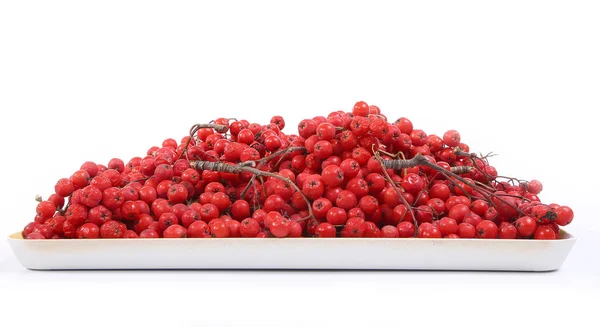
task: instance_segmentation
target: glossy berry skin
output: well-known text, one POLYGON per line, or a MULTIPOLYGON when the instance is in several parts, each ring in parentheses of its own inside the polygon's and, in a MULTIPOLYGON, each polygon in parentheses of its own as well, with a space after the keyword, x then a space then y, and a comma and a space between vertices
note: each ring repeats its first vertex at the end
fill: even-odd
POLYGON ((368 116, 370 112, 370 108, 368 104, 367 103, 363 101, 360 101, 356 103, 353 108, 352 113, 355 116, 359 116, 364 117, 368 116))
POLYGON ((358 203, 357 198, 355 194, 349 191, 345 190, 342 190, 338 195, 336 199, 336 206, 345 210, 349 210, 357 206, 358 203))
POLYGON ((44 218, 49 218, 53 216, 57 209, 55 203, 54 203, 50 201, 42 201, 37 205, 36 210, 36 214, 44 218))
POLYGON ((229 237, 229 230, 227 226, 226 222, 221 219, 216 219, 209 224, 210 232, 210 236, 214 238, 225 238, 229 237))
POLYGON ((415 236, 416 229, 413 223, 408 221, 402 221, 397 225, 397 229, 399 233, 399 237, 402 238, 411 238, 415 236))
POLYGON ((103 224, 100 228, 100 234, 101 238, 122 238, 126 228, 124 225, 116 221, 112 220, 110 220, 103 224))
POLYGON ((498 228, 496 224, 491 221, 487 220, 483 220, 483 221, 479 223, 476 227, 477 232, 477 236, 478 238, 487 239, 493 239, 497 238, 498 234, 498 228))
POLYGON ((515 226, 520 236, 524 237, 528 237, 534 234, 536 230, 537 226, 537 225, 536 221, 532 218, 527 216, 519 218, 515 221, 515 226))
POLYGON ((363 238, 380 238, 382 234, 381 230, 378 228, 376 224, 370 221, 366 221, 366 227, 365 231, 363 235, 363 238))
POLYGON ((131 230, 126 230, 123 234, 123 238, 139 238, 139 236, 135 231, 131 230))
POLYGON ((210 231, 208 225, 203 221, 195 221, 188 226, 187 231, 187 237, 190 238, 204 238, 210 235, 210 231))
POLYGON ((62 178, 56 183, 55 188, 55 193, 59 195, 59 196, 66 197, 70 195, 74 191, 74 187, 73 183, 70 179, 66 178, 62 178))
POLYGON ((505 222, 506 223, 502 223, 499 229, 498 233, 498 237, 501 239, 516 239, 518 234, 518 232, 517 228, 513 225, 505 222))
POLYGON ((95 224, 91 223, 86 223, 77 228, 77 230, 76 234, 78 239, 96 239, 100 237, 100 231, 99 227, 95 224))
POLYGON ((240 235, 243 237, 255 237, 260 231, 260 225, 258 221, 256 219, 252 218, 247 218, 243 220, 242 219, 239 229, 240 235))
POLYGON ((188 197, 188 191, 186 187, 184 185, 180 184, 174 184, 172 185, 171 185, 167 193, 167 197, 169 201, 173 204, 178 203, 183 203, 188 197))
POLYGON ((536 195, 540 193, 543 190, 543 186, 541 182, 537 180, 532 180, 527 184, 526 188, 528 192, 536 195))
POLYGON ((326 222, 322 223, 321 223, 316 227, 315 231, 315 235, 316 237, 325 238, 332 238, 336 237, 336 230, 334 226, 330 223, 326 222))
POLYGON ((147 230, 143 230, 139 235, 139 238, 159 238, 159 235, 155 230, 151 229, 145 229, 147 230))
POLYGON ((441 238, 443 237, 441 231, 436 227, 432 226, 430 227, 421 229, 419 232, 419 238, 441 238))
POLYGON ((398 238, 400 235, 398 230, 397 227, 391 225, 387 225, 381 228, 381 237, 384 238, 398 238))
POLYGON ((282 217, 281 217, 274 218, 269 227, 270 232, 276 237, 278 238, 282 238, 287 237, 290 231, 290 221, 286 218, 282 217))
POLYGON ((556 234, 552 228, 548 226, 544 225, 542 225, 537 228, 534 234, 534 239, 539 240, 552 240, 556 239, 556 234))
POLYGON ((477 234, 477 232, 476 228, 472 225, 468 223, 462 223, 458 225, 456 234, 461 238, 476 238, 477 234))
POLYGON ((346 223, 345 227, 342 229, 341 236, 344 237, 352 237, 354 238, 363 237, 364 234, 366 230, 366 223, 364 219, 360 218, 349 218, 346 223))
POLYGON ((347 214, 345 210, 341 208, 337 207, 333 207, 327 212, 326 216, 327 222, 331 223, 333 225, 342 225, 346 222, 347 218, 347 214))
POLYGON ((404 190, 414 195, 416 195, 423 189, 425 185, 423 180, 419 175, 412 173, 408 173, 402 180, 401 185, 404 190))
POLYGON ((455 147, 459 145, 460 143, 461 138, 459 133, 455 130, 450 130, 446 132, 445 132, 443 136, 443 140, 445 144, 449 147, 455 147))
POLYGON ((574 215, 573 211, 570 207, 566 206, 561 206, 554 210, 556 211, 557 216, 556 223, 560 226, 565 226, 571 223, 574 217, 574 215))
POLYGON ((444 217, 440 220, 439 221, 438 228, 442 234, 443 236, 447 236, 451 234, 456 234, 458 230, 458 225, 456 221, 456 220, 446 217, 444 217))
POLYGON ((164 238, 186 238, 187 236, 187 229, 181 225, 175 224, 168 227, 168 228, 164 230, 163 235, 164 238))
POLYGON ((336 165, 331 165, 324 168, 321 174, 323 182, 326 187, 336 187, 340 185, 344 180, 344 174, 341 167, 336 165))
POLYGON ((246 218, 250 217, 250 206, 248 202, 244 200, 237 200, 232 204, 231 209, 232 218, 237 219, 235 220, 241 221, 246 218))

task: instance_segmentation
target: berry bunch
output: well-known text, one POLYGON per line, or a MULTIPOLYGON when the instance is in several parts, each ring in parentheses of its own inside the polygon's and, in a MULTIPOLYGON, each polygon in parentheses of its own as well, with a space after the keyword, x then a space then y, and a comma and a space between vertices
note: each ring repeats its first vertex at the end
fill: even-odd
POLYGON ((46 201, 39 198, 34 221, 26 225, 22 233, 26 239, 109 238, 314 237, 339 237, 533 239, 559 239, 559 228, 572 222, 574 214, 568 206, 542 203, 538 196, 543 189, 541 182, 500 177, 487 158, 469 152, 469 145, 462 143, 460 133, 452 129, 440 136, 416 129, 408 118, 402 117, 391 123, 378 107, 360 101, 349 112, 339 111, 300 121, 296 134, 285 134, 285 120, 278 115, 265 125, 247 121, 220 118, 209 124, 196 124, 179 143, 174 139, 166 139, 160 147, 151 147, 143 157, 135 157, 126 162, 114 157, 106 166, 87 161, 69 177, 57 180, 54 193, 46 201))

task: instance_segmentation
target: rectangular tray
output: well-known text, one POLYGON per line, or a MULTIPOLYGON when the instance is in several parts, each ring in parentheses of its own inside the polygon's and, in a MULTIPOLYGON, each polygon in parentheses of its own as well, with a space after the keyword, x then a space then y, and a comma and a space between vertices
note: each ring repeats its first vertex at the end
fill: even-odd
POLYGON ((22 267, 33 270, 140 269, 340 269, 393 270, 459 270, 512 271, 552 271, 560 268, 577 240, 573 235, 561 231, 561 240, 500 240, 458 239, 322 238, 305 238, 265 239, 243 238, 209 239, 100 239, 24 240, 19 232, 9 235, 8 241, 22 267))

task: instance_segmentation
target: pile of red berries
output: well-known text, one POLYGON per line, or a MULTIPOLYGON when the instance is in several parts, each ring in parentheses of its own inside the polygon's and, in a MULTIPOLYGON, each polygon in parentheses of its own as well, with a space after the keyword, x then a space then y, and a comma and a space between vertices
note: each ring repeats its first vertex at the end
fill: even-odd
POLYGON ((285 120, 278 115, 265 125, 242 120, 219 118, 211 124, 196 125, 179 143, 173 139, 165 139, 161 147, 151 147, 143 157, 135 157, 127 162, 117 158, 110 160, 106 166, 87 161, 69 177, 59 179, 51 196, 37 205, 35 219, 21 231, 26 239, 102 238, 306 237, 386 237, 518 239, 559 239, 559 227, 571 223, 574 213, 568 206, 542 203, 538 197, 543 185, 536 180, 501 179, 486 158, 471 153, 457 131, 449 130, 440 136, 413 128, 412 121, 403 117, 391 123, 378 107, 361 102, 356 103, 351 112, 339 111, 300 121, 296 134, 284 134, 285 120))

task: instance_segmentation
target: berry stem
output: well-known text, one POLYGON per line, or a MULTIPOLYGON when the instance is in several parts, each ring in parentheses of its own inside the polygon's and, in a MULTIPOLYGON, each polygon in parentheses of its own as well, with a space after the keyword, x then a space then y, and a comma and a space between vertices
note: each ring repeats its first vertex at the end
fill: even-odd
POLYGON ((475 184, 450 171, 430 162, 422 155, 419 153, 409 160, 382 160, 383 167, 390 168, 396 170, 418 166, 420 165, 428 167, 441 173, 448 178, 451 177, 460 181, 478 191, 493 205, 495 206, 490 197, 494 197, 518 211, 520 214, 525 215, 523 211, 509 203, 509 202, 496 195, 490 191, 475 184))
POLYGON ((469 166, 455 166, 450 169, 452 173, 457 174, 459 175, 468 173, 472 171, 473 169, 473 167, 469 166))
MULTIPOLYGON (((259 162, 259 167, 265 164, 269 161, 279 156, 281 156, 280 161, 288 154, 292 152, 299 151, 305 151, 306 153, 306 148, 302 146, 298 146, 296 147, 290 147, 274 152, 268 156, 267 156, 256 161, 258 164, 259 162)), ((280 163, 279 161, 276 166, 280 163)))
POLYGON ((295 189, 303 198, 307 205, 307 208, 309 212, 309 216, 316 223, 318 223, 312 212, 312 207, 310 201, 295 183, 290 179, 277 174, 257 169, 253 167, 255 165, 252 161, 252 166, 245 165, 233 165, 228 163, 222 162, 194 161, 190 162, 191 167, 197 170, 206 170, 224 172, 234 174, 238 174, 242 172, 248 172, 260 178, 263 177, 269 177, 278 179, 286 183, 295 189))
MULTIPOLYGON (((415 237, 418 235, 417 230, 418 223, 412 207, 407 201, 403 195, 393 181, 389 175, 386 166, 386 162, 395 161, 411 161, 409 160, 383 160, 380 155, 378 151, 374 151, 374 155, 376 159, 379 163, 382 168, 383 174, 385 179, 389 182, 396 193, 402 202, 407 208, 407 212, 409 211, 411 214, 413 219, 413 223, 415 227, 415 237)), ((424 157, 420 157, 424 160, 427 161, 424 157)), ((405 216, 401 217, 401 221, 405 218, 403 217, 405 216)), ((416 161, 418 162, 422 159, 418 159, 416 161)), ((405 168, 411 168, 410 167, 403 167, 405 168)), ((404 168, 399 168, 402 169, 404 168)))

